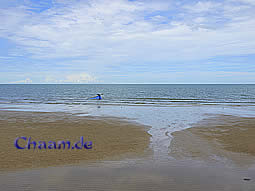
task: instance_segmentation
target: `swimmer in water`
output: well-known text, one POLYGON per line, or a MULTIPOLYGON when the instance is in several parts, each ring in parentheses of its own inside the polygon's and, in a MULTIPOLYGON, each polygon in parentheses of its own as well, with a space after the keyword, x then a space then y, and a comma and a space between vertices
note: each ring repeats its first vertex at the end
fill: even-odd
POLYGON ((102 100, 101 94, 97 94, 98 99, 101 100, 102 100))
POLYGON ((102 96, 100 96, 104 94, 97 94, 97 96, 89 98, 90 99, 102 100, 102 96))

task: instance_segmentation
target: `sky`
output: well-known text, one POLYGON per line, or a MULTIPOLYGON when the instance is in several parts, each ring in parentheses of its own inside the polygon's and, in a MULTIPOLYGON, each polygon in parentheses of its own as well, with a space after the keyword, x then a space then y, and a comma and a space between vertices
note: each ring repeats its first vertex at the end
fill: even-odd
POLYGON ((165 83, 169 84, 212 83, 255 83, 255 0, 122 0, 0 0, 0 83, 109 83, 165 83))

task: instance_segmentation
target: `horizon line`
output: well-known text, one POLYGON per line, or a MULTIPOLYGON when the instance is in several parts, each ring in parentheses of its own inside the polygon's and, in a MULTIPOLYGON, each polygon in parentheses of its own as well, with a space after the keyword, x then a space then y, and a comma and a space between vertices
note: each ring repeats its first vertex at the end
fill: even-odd
POLYGON ((0 85, 255 85, 255 83, 0 83, 0 85))

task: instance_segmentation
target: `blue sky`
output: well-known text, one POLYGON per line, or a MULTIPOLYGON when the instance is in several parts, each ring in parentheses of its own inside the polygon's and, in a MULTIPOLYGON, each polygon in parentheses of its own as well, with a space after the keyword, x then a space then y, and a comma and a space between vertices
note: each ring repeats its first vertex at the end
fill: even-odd
POLYGON ((60 0, 46 0, 42 1, 36 0, 0 0, 0 83, 255 83, 255 0, 181 0, 60 0))

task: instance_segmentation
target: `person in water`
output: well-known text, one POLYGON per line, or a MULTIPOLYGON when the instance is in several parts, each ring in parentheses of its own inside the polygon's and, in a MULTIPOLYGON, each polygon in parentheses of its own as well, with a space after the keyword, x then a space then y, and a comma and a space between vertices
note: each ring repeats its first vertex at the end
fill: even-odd
MULTIPOLYGON (((102 100, 102 98, 101 94, 97 94, 97 96, 89 98, 89 99, 93 99, 102 100)), ((103 95, 103 94, 102 93, 102 95, 103 95)))
POLYGON ((102 100, 102 98, 100 94, 97 94, 99 100, 102 100))

